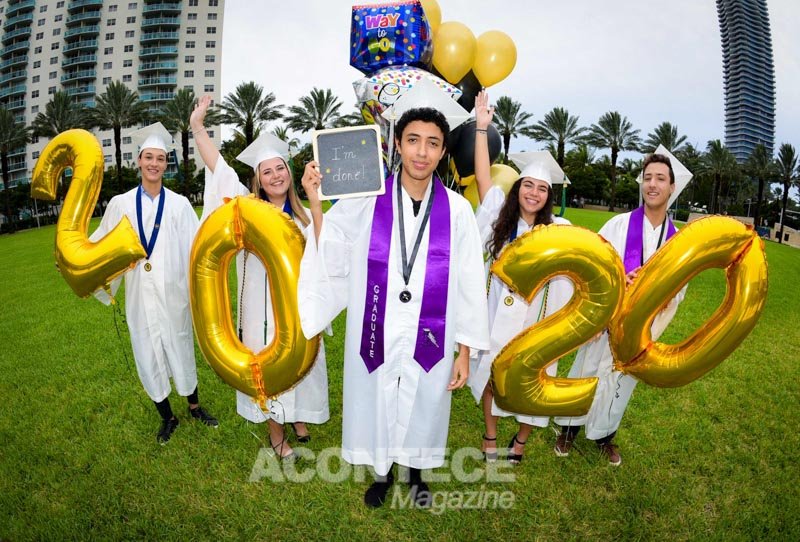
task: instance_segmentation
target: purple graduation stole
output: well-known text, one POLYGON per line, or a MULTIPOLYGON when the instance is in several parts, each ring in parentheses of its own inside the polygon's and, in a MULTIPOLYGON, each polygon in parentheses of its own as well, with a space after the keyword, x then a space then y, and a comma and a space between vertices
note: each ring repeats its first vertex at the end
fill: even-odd
MULTIPOLYGON (((642 265, 643 257, 643 228, 645 215, 643 206, 633 211, 630 216, 627 232, 624 259, 623 261, 626 274, 642 265)), ((667 231, 665 241, 669 239, 676 233, 676 229, 670 219, 666 217, 667 225, 667 231)))
MULTIPOLYGON (((449 276, 450 244, 450 210, 448 196, 440 180, 434 176, 430 196, 434 198, 428 225, 429 241, 426 259, 426 269, 414 358, 427 373, 444 357, 445 322, 449 276)), ((394 176, 389 176, 386 181, 386 189, 384 194, 377 196, 373 216, 368 259, 367 282, 362 330, 360 354, 370 374, 384 363, 384 331, 389 266, 389 256, 394 218, 393 214, 394 176)))

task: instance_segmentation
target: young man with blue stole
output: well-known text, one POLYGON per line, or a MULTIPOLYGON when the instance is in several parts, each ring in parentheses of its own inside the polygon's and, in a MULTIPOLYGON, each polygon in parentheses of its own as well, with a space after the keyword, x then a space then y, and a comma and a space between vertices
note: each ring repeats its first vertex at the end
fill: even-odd
MULTIPOLYGON (((614 249, 622 256, 626 275, 626 285, 630 286, 636 279, 640 269, 677 231, 666 213, 669 206, 674 201, 692 176, 685 167, 662 146, 654 154, 648 155, 643 162, 641 188, 644 205, 631 212, 615 216, 600 229, 599 234, 613 245, 614 249), (682 171, 678 182, 676 182, 676 170, 682 171)), ((580 417, 556 417, 555 422, 563 427, 555 446, 555 454, 561 457, 567 456, 582 425, 586 425, 586 437, 595 442, 599 450, 608 460, 611 466, 621 465, 621 456, 613 440, 637 382, 635 378, 614 370, 613 359, 609 344, 608 332, 604 332, 580 348, 569 374, 569 378, 582 378, 595 376, 599 379, 595 397, 588 415, 580 417)), ((678 306, 685 296, 685 286, 656 316, 651 327, 651 333, 654 341, 658 339, 676 314, 678 306)))
MULTIPOLYGON (((172 412, 168 397, 171 391, 170 376, 180 395, 188 398, 190 416, 211 427, 218 427, 218 421, 199 406, 193 333, 189 297, 188 275, 190 250, 199 224, 198 218, 188 199, 163 187, 163 176, 167 166, 167 156, 172 144, 172 137, 160 122, 131 133, 140 150, 137 161, 141 174, 141 185, 111 199, 99 226, 89 239, 96 241, 104 236, 126 216, 137 229, 147 256, 126 273, 126 314, 137 371, 143 385, 163 420, 156 439, 162 445, 169 441, 179 422, 172 412)), ((107 305, 111 299, 101 289, 95 296, 107 305)), ((119 288, 120 277, 111 284, 112 294, 119 288)))
POLYGON ((394 463, 410 468, 409 493, 418 506, 430 506, 431 494, 420 470, 441 467, 445 460, 452 390, 465 386, 469 369, 469 348, 488 349, 489 341, 481 240, 472 209, 463 197, 445 188, 434 172, 445 152, 446 138, 451 128, 442 112, 449 103, 424 102, 434 107, 415 107, 404 112, 397 123, 395 145, 402 165, 387 180, 384 195, 340 200, 324 216, 317 192, 322 177, 315 162, 307 164, 302 182, 309 199, 315 231, 310 232, 301 266, 298 294, 301 321, 305 335, 311 337, 323 330, 343 309, 348 309, 344 364, 342 456, 347 463, 373 466, 377 477, 363 497, 368 506, 381 507, 394 481, 394 463))

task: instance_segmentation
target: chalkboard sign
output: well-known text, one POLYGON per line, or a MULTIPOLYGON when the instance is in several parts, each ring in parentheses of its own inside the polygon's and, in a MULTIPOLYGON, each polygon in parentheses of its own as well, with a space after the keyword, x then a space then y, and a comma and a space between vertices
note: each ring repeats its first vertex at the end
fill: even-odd
POLYGON ((320 199, 338 199, 383 194, 385 190, 383 160, 381 150, 379 128, 375 125, 368 125, 315 131, 312 136, 312 143, 315 160, 319 163, 322 180, 319 192, 320 199))

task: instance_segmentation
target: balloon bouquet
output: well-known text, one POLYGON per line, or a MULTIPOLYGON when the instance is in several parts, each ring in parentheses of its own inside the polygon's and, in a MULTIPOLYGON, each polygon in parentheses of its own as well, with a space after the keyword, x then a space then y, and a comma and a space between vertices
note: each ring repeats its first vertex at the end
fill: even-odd
MULTIPOLYGON (((481 89, 497 83, 509 76, 516 63, 516 48, 510 37, 499 31, 489 31, 477 37, 461 22, 441 22, 441 10, 436 0, 407 0, 390 3, 352 6, 350 64, 366 75, 353 83, 363 119, 368 123, 380 125, 385 164, 391 164, 392 122, 383 114, 423 78, 430 80, 468 111, 473 108, 475 98, 481 89)), ((474 120, 461 125, 450 133, 447 146, 451 158, 446 173, 451 185, 461 184, 467 197, 474 191, 474 164, 475 124, 474 120)), ((502 145, 500 134, 494 126, 489 127, 490 160, 494 161, 499 156, 502 145)), ((518 174, 505 164, 492 167, 492 179, 508 187, 507 178, 518 174)), ((470 200, 477 205, 477 196, 470 200)))

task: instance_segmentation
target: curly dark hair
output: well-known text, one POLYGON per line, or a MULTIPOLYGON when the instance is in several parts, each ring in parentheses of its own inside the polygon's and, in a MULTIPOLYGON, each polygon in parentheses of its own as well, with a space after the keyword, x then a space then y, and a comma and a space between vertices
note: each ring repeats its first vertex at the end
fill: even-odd
MULTIPOLYGON (((512 186, 499 213, 497 220, 493 223, 492 235, 486 246, 492 258, 496 259, 504 246, 509 241, 512 231, 516 229, 520 215, 519 192, 523 178, 519 178, 512 186)), ((547 199, 542 209, 536 213, 534 226, 551 224, 554 201, 554 191, 549 186, 547 199)))
POLYGON ((659 154, 654 153, 647 156, 644 160, 642 167, 642 176, 643 176, 648 166, 653 163, 660 163, 664 164, 668 166, 670 179, 670 184, 675 184, 675 177, 673 169, 669 157, 659 154))
POLYGON ((441 129, 443 136, 443 145, 446 145, 447 137, 450 131, 449 125, 444 114, 436 109, 428 107, 422 107, 418 108, 413 108, 405 111, 395 125, 395 137, 397 141, 401 140, 404 131, 408 124, 414 121, 419 121, 433 123, 441 129))

